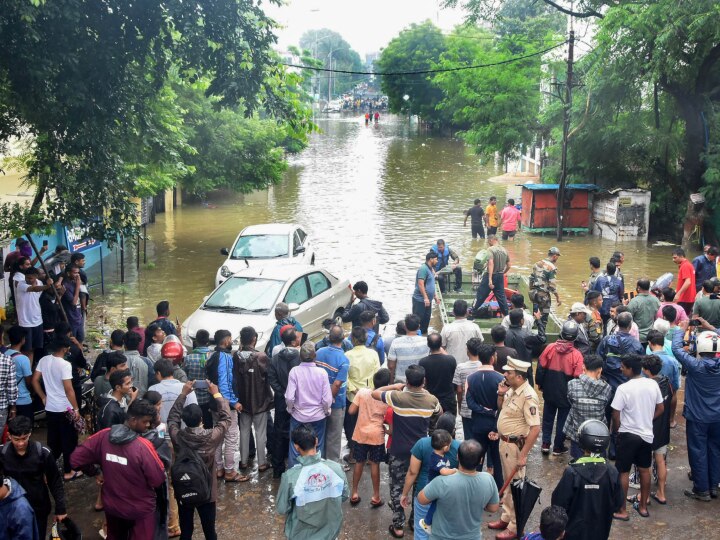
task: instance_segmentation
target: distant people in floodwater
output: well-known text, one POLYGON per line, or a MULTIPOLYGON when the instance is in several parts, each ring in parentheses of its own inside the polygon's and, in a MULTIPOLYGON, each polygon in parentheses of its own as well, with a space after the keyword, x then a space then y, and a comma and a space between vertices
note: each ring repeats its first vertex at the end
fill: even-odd
POLYGON ((369 124, 370 118, 370 113, 366 113, 365 116, 365 125, 367 126, 369 124))
POLYGON ((376 124, 379 122, 379 112, 376 111, 374 114, 374 120, 376 124))

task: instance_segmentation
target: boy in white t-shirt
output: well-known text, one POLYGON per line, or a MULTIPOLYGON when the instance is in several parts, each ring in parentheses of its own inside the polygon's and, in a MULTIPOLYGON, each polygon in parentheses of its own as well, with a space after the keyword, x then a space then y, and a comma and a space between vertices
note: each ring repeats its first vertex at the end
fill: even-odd
POLYGON ((45 407, 47 422, 47 443, 55 459, 63 455, 64 480, 71 480, 78 477, 83 473, 73 471, 70 466, 70 456, 77 446, 78 442, 78 434, 66 412, 71 410, 78 414, 78 404, 72 384, 72 365, 65 358, 71 346, 70 339, 66 336, 56 336, 54 341, 47 347, 52 353, 40 359, 32 378, 32 386, 41 399, 45 407), (41 383, 41 379, 44 384, 44 391, 41 383))
MULTIPOLYGON (((632 505, 641 517, 650 517, 647 509, 650 487, 650 469, 652 461, 653 419, 661 415, 664 409, 663 398, 656 380, 642 377, 642 356, 630 355, 622 358, 621 372, 629 380, 618 387, 611 405, 613 431, 617 433, 616 452, 616 466, 620 474, 621 483, 626 497, 629 485, 629 473, 633 464, 637 466, 640 474, 640 498, 632 505)), ((616 520, 629 521, 625 503, 622 508, 613 515, 616 520)))

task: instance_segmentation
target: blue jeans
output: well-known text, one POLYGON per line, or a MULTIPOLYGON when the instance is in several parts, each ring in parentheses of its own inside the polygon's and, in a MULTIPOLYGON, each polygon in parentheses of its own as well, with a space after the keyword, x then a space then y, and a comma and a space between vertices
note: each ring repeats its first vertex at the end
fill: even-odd
MULTIPOLYGON (((304 424, 313 429, 318 439, 317 449, 319 454, 322 455, 325 443, 325 429, 326 419, 322 419, 314 422, 308 422, 304 424)), ((288 463, 288 468, 292 467, 297 463, 297 459, 299 455, 294 446, 291 439, 289 444, 288 463)), ((290 438, 292 435, 292 431, 304 423, 297 421, 295 418, 291 416, 290 421, 290 438)))
POLYGON ((424 301, 420 300, 412 299, 412 313, 420 318, 420 329, 422 334, 425 335, 427 334, 432 311, 432 303, 433 299, 429 296, 430 300, 430 306, 425 306, 424 301))
POLYGON ((689 462, 693 478, 693 490, 699 493, 706 493, 711 490, 717 490, 720 479, 720 422, 710 423, 704 423, 686 419, 686 432, 689 462))
MULTIPOLYGON (((508 311, 507 300, 505 295, 504 282, 504 274, 501 272, 492 274, 492 283, 494 287, 492 292, 494 293, 499 306, 499 308, 503 315, 507 315, 508 311)), ((488 274, 486 272, 482 277, 479 285, 473 310, 477 309, 483 304, 490 293, 489 280, 488 274)))
POLYGON ((553 448, 563 448, 565 436, 564 431, 564 427, 570 408, 559 408, 545 401, 543 409, 542 428, 542 444, 550 444, 552 438, 553 426, 555 422, 556 413, 557 415, 557 422, 553 448))
POLYGON ((420 520, 425 519, 432 504, 424 505, 420 504, 416 496, 413 500, 414 517, 413 521, 414 525, 414 540, 428 540, 429 536, 420 525, 420 520))

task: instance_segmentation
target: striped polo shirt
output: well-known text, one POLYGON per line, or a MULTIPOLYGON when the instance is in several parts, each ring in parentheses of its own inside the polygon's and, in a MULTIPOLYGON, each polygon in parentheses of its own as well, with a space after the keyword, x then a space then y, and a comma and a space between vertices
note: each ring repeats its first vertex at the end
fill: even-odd
POLYGON ((409 456, 413 445, 420 439, 428 435, 429 430, 434 426, 442 411, 441 407, 437 398, 424 389, 419 391, 388 391, 382 393, 382 401, 393 409, 393 428, 392 441, 389 450, 393 456, 409 456))

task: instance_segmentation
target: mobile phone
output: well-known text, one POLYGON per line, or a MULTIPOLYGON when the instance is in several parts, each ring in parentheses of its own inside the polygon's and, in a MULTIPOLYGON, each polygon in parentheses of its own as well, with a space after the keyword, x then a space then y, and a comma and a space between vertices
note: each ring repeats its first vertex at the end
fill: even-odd
POLYGON ((178 317, 176 317, 176 326, 180 326, 180 323, 178 317))
POLYGON ((137 391, 137 387, 133 386, 131 388, 133 392, 136 392, 137 391))
POLYGON ((700 320, 696 319, 694 319, 689 321, 689 326, 699 326, 702 324, 700 320))
POLYGON ((196 380, 193 385, 194 389, 208 389, 209 387, 207 381, 203 380, 196 380))
POLYGON ((43 240, 42 244, 45 248, 46 247, 49 245, 49 242, 46 238, 45 240, 43 240))
POLYGON ((308 338, 308 334, 306 333, 302 333, 301 341, 301 345, 305 343, 306 342, 308 338))

